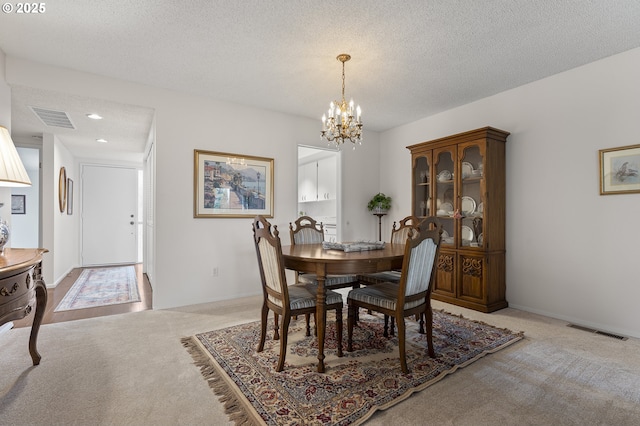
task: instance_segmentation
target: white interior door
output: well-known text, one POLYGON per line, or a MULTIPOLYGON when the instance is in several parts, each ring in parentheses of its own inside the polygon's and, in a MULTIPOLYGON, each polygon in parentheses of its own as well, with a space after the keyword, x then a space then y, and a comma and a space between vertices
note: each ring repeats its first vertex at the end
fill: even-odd
POLYGON ((99 265, 128 264, 137 262, 137 227, 138 171, 133 168, 85 165, 82 168, 82 266, 99 265))

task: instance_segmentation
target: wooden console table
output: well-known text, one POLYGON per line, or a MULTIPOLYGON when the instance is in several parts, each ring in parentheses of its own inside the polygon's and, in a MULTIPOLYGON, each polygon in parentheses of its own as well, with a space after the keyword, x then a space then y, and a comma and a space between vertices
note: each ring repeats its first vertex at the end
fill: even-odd
POLYGON ((0 255, 0 326, 10 321, 22 319, 31 313, 35 305, 35 314, 31 330, 29 345, 29 351, 34 365, 39 365, 41 357, 36 348, 38 334, 46 306, 47 300, 47 289, 42 277, 42 254, 49 251, 45 249, 19 249, 5 248, 0 255))

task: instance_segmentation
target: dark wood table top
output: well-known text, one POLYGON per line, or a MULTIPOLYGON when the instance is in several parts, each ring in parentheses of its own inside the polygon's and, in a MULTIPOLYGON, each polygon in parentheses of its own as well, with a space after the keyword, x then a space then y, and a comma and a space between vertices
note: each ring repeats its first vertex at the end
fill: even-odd
POLYGON ((307 272, 313 272, 314 270, 297 269, 303 264, 310 265, 324 264, 327 269, 326 273, 366 273, 401 268, 404 255, 404 245, 395 245, 387 243, 383 249, 352 252, 348 252, 332 249, 324 249, 321 244, 302 244, 282 246, 282 251, 286 266, 290 268, 307 272))

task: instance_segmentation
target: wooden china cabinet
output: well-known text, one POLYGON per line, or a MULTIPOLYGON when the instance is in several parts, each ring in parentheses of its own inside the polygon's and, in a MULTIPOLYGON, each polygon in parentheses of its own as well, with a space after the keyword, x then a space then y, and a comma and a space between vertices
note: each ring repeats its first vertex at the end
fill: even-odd
POLYGON ((505 144, 509 133, 490 127, 486 127, 406 147, 411 151, 412 167, 412 212, 416 217, 438 216, 444 228, 436 271, 436 279, 432 294, 434 299, 484 312, 492 312, 508 306, 505 295, 505 144))

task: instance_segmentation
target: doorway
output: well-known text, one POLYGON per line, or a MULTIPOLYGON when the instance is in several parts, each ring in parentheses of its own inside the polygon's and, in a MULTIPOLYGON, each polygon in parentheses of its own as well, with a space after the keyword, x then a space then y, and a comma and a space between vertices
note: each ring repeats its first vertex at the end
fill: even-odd
POLYGON ((141 173, 135 168, 98 165, 82 165, 82 180, 82 222, 81 226, 82 240, 81 254, 82 266, 94 266, 128 264, 134 264, 139 262, 139 239, 138 234, 141 227, 139 223, 140 199, 140 181, 141 173))
POLYGON ((298 145, 298 190, 297 216, 306 215, 312 217, 317 221, 323 223, 326 241, 339 241, 341 233, 340 227, 341 207, 340 151, 333 149, 312 147, 312 146, 298 145))

